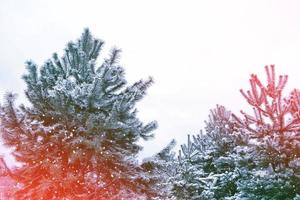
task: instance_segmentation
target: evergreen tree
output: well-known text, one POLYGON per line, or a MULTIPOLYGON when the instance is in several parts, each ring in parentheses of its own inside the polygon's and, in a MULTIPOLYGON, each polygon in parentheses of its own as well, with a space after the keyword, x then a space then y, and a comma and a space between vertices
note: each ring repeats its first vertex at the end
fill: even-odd
POLYGON ((152 131, 157 127, 156 122, 144 124, 138 119, 135 104, 144 97, 147 89, 153 82, 151 78, 145 81, 141 80, 127 87, 124 75, 124 69, 118 64, 120 49, 112 49, 110 56, 98 67, 96 61, 99 56, 104 42, 93 37, 87 28, 78 41, 68 43, 63 56, 60 59, 56 53, 38 69, 37 65, 30 61, 26 62, 28 73, 22 77, 27 85, 26 96, 32 105, 28 107, 14 108, 14 95, 7 95, 6 102, 2 109, 3 113, 1 117, 2 129, 2 134, 5 144, 15 148, 14 154, 18 162, 23 163, 23 167, 16 171, 14 178, 24 187, 15 194, 17 199, 128 199, 140 199, 153 197, 156 193, 150 186, 149 178, 145 177, 148 173, 137 163, 136 154, 143 148, 137 144, 139 139, 147 140, 153 136, 152 131))
POLYGON ((172 186, 172 184, 170 184, 174 179, 174 178, 178 173, 177 169, 178 169, 177 159, 176 161, 175 153, 173 150, 176 144, 175 140, 172 140, 169 144, 158 153, 155 155, 149 158, 144 159, 142 165, 143 169, 149 173, 148 177, 150 178, 151 184, 150 184, 154 190, 158 192, 157 197, 153 199, 163 199, 168 200, 166 199, 172 200, 176 198, 171 194, 172 186))
POLYGON ((227 111, 224 106, 218 106, 212 110, 209 116, 209 121, 206 122, 205 134, 201 134, 194 136, 192 141, 189 135, 187 144, 182 145, 179 153, 178 162, 178 173, 174 178, 172 194, 178 199, 224 199, 228 197, 234 196, 237 191, 237 181, 240 177, 240 172, 237 167, 239 150, 247 143, 247 137, 239 133, 239 127, 232 117, 231 112, 227 111))
POLYGON ((299 110, 300 106, 299 90, 295 90, 286 98, 283 97, 283 90, 287 82, 288 76, 279 76, 278 83, 276 80, 274 65, 270 67, 266 66, 265 68, 267 76, 267 86, 263 85, 256 75, 252 75, 250 80, 251 90, 245 92, 241 90, 242 95, 246 98, 247 102, 253 107, 254 115, 248 114, 242 111, 244 117, 240 118, 234 115, 237 122, 246 130, 251 142, 249 147, 253 149, 255 154, 255 168, 245 173, 245 178, 238 183, 240 192, 239 197, 250 199, 291 199, 296 198, 300 193, 300 119, 299 110))
POLYGON ((253 107, 254 115, 248 114, 242 111, 243 118, 240 118, 226 110, 221 105, 212 111, 208 122, 206 122, 205 134, 194 136, 192 141, 188 136, 188 143, 183 145, 179 154, 177 169, 177 174, 174 178, 172 194, 177 199, 224 199, 228 200, 239 199, 251 200, 272 199, 277 200, 300 199, 300 117, 299 113, 300 105, 300 90, 294 89, 285 99, 283 96, 283 90, 287 82, 287 76, 280 76, 276 83, 274 66, 270 67, 266 66, 267 82, 265 87, 256 75, 251 75, 250 84, 251 88, 248 92, 241 91, 242 95, 246 98, 247 102, 253 107))

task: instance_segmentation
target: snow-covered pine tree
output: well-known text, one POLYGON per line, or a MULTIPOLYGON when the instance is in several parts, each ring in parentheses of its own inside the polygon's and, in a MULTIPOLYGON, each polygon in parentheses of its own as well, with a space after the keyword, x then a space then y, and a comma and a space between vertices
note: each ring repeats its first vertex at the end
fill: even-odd
POLYGON ((233 115, 237 122, 246 130, 250 139, 249 148, 252 149, 255 164, 249 172, 244 173, 244 178, 239 181, 238 186, 239 193, 235 198, 250 199, 288 199, 299 198, 300 192, 300 99, 299 90, 295 90, 286 98, 283 97, 283 90, 287 82, 288 76, 279 76, 278 82, 276 79, 274 65, 270 67, 266 66, 265 68, 267 76, 267 84, 263 85, 256 75, 251 75, 250 81, 251 89, 245 92, 241 90, 242 95, 246 98, 247 102, 253 107, 254 115, 248 114, 242 111, 243 119, 233 115))
POLYGON ((157 197, 152 199, 156 199, 158 200, 162 199, 167 200, 174 200, 175 198, 171 193, 172 188, 172 184, 170 184, 178 173, 177 169, 178 163, 177 161, 175 152, 173 150, 176 144, 175 140, 172 140, 169 144, 158 153, 155 155, 149 158, 145 158, 143 161, 142 165, 143 169, 149 173, 148 176, 150 178, 151 184, 153 189, 158 192, 157 197))
POLYGON ((139 81, 127 87, 124 75, 124 69, 118 64, 120 49, 112 49, 110 56, 100 66, 96 62, 104 42, 93 37, 87 28, 78 41, 68 43, 63 56, 60 59, 56 53, 38 70, 38 66, 31 61, 27 62, 28 73, 23 76, 27 86, 26 95, 32 106, 15 108, 13 95, 8 94, 1 118, 2 128, 2 133, 5 144, 15 148, 14 154, 19 162, 23 163, 23 167, 16 171, 14 178, 24 187, 16 193, 16 199, 133 199, 152 198, 156 192, 149 187, 149 178, 145 178, 146 171, 137 163, 136 155, 143 148, 136 143, 141 138, 146 140, 153 136, 152 132, 157 126, 155 121, 144 125, 137 117, 136 102, 143 98, 147 89, 153 82, 151 78, 139 81))
POLYGON ((175 199, 198 199, 202 191, 202 184, 199 180, 202 172, 197 162, 198 157, 196 149, 191 139, 189 134, 187 144, 182 144, 179 153, 177 163, 177 172, 169 184, 172 184, 171 194, 177 198, 175 199))
POLYGON ((217 105, 217 108, 211 110, 211 114, 209 116, 209 121, 206 121, 205 134, 200 134, 192 137, 192 140, 189 135, 187 144, 183 144, 179 153, 177 171, 177 173, 170 183, 173 185, 172 194, 178 199, 224 199, 235 195, 237 191, 237 185, 236 183, 240 176, 237 159, 238 156, 237 149, 242 149, 247 143, 247 137, 240 133, 238 124, 234 121, 230 112, 226 110, 224 106, 217 105))

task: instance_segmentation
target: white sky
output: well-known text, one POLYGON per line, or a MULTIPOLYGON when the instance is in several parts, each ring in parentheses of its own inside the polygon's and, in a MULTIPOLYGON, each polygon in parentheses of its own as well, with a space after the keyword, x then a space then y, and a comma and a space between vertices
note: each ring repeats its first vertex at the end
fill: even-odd
MULTIPOLYGON (((131 82, 150 76, 154 77, 155 83, 150 89, 147 96, 139 104, 139 114, 143 121, 158 120, 159 128, 155 131, 156 139, 142 144, 145 146, 142 156, 148 156, 156 152, 169 142, 173 137, 179 144, 185 142, 187 134, 196 134, 203 126, 203 122, 215 104, 222 104, 232 111, 237 112, 241 109, 247 109, 247 105, 239 92, 240 88, 249 89, 248 82, 250 73, 255 73, 264 78, 264 65, 271 64, 276 64, 277 72, 290 75, 288 87, 300 87, 299 75, 300 69, 300 1, 295 0, 277 1, 263 1, 259 0, 243 1, 239 0, 233 1, 199 1, 153 0, 149 1, 133 0, 123 1, 109 0, 105 1, 95 0, 76 1, 72 0, 52 0, 47 1, 29 0, 25 1, 9 0, 0 0, 0 96, 6 91, 13 91, 19 94, 18 102, 25 102, 23 91, 25 86, 20 77, 25 71, 24 62, 30 58, 40 65, 55 52, 61 53, 67 42, 78 38, 85 27, 89 27, 94 36, 106 41, 105 50, 107 51, 113 46, 117 46, 123 50, 121 62, 125 69, 127 79, 131 82)), ((0 154, 8 154, 2 146, 0 154)))

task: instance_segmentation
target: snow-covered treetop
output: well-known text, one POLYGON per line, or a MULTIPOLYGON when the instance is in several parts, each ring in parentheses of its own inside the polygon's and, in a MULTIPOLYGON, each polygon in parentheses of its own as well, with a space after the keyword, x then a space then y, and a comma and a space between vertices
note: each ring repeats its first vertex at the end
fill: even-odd
POLYGON ((250 80, 250 84, 251 88, 245 92, 241 89, 240 91, 249 104, 253 107, 254 115, 250 115, 242 111, 241 111, 244 117, 244 120, 234 115, 234 117, 242 126, 246 128, 251 132, 265 134, 272 132, 282 132, 299 131, 300 118, 299 115, 300 101, 299 94, 298 90, 294 90, 288 97, 283 97, 283 91, 288 79, 288 75, 280 75, 277 82, 276 80, 275 69, 274 65, 269 66, 271 67, 267 66, 265 68, 267 76, 267 84, 265 85, 260 81, 257 75, 252 74, 250 80))
POLYGON ((136 115, 135 103, 145 95, 147 89, 153 82, 152 78, 145 80, 141 80, 130 86, 126 86, 126 81, 124 75, 124 70, 118 63, 121 51, 115 48, 111 50, 109 57, 105 59, 98 67, 96 61, 102 49, 104 42, 93 37, 88 29, 85 29, 80 39, 75 42, 69 42, 66 47, 64 54, 60 59, 55 52, 52 58, 47 61, 41 66, 39 72, 37 65, 30 61, 26 62, 28 73, 23 76, 27 86, 26 94, 33 107, 24 109, 34 117, 44 122, 45 125, 51 125, 59 121, 64 123, 68 129, 76 129, 80 128, 92 132, 109 130, 115 132, 122 130, 126 136, 130 135, 132 141, 136 141, 140 137, 146 139, 152 136, 151 131, 156 128, 156 122, 151 122, 145 125, 139 121, 136 115), (78 123, 82 126, 78 128, 78 123))

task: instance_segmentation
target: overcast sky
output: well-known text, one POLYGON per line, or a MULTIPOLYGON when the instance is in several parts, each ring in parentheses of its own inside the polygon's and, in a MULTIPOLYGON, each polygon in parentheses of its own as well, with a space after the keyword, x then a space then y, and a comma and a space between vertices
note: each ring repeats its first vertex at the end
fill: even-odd
MULTIPOLYGON (((288 88, 300 87, 300 1, 295 0, 277 1, 263 1, 259 0, 243 1, 239 0, 233 1, 197 1, 157 0, 146 1, 136 0, 121 1, 109 0, 105 1, 97 0, 93 1, 57 0, 42 1, 36 0, 0 0, 0 95, 7 91, 12 91, 18 93, 18 103, 26 102, 24 95, 24 83, 20 77, 25 72, 24 61, 31 59, 40 65, 55 52, 61 53, 68 41, 77 39, 85 27, 89 27, 93 35, 105 41, 105 53, 114 45, 122 49, 121 63, 125 69, 127 78, 131 83, 141 78, 154 77, 155 83, 149 90, 147 96, 138 104, 139 110, 139 115, 143 121, 157 120, 160 126, 155 132, 157 137, 149 142, 143 143, 144 149, 141 156, 148 156, 156 152, 169 142, 173 137, 179 144, 185 142, 187 134, 197 134, 203 127, 203 123, 209 113, 209 109, 219 103, 236 113, 241 109, 247 109, 247 105, 239 92, 240 88, 249 88, 248 79, 252 72, 264 77, 264 66, 268 64, 275 64, 277 72, 289 75, 288 88)), ((9 155, 2 146, 0 154, 9 155)))

